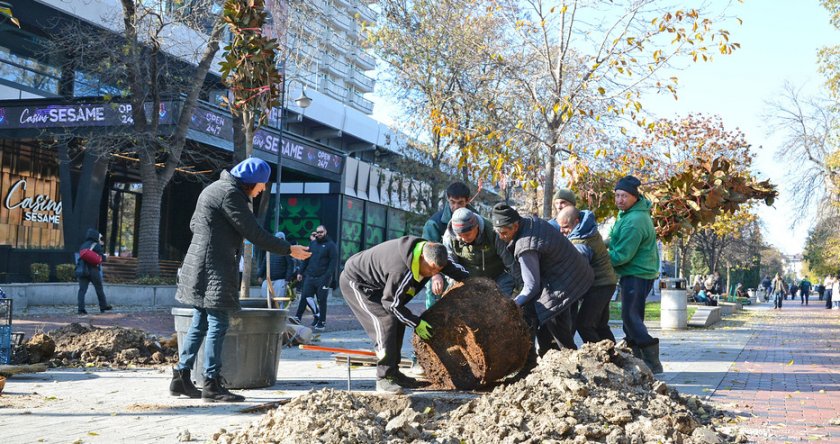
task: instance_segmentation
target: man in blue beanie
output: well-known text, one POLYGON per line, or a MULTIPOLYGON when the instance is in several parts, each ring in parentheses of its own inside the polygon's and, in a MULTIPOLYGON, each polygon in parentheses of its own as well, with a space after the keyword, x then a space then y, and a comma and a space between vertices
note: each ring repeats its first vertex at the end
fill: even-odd
POLYGON ((629 175, 620 179, 615 186, 615 202, 619 212, 615 223, 610 231, 608 251, 615 273, 620 277, 619 282, 621 288, 623 329, 625 333, 624 339, 635 355, 643 360, 654 374, 662 373, 663 369, 659 357, 659 339, 652 337, 644 323, 644 317, 646 298, 659 274, 659 255, 656 242, 656 235, 651 215, 651 202, 642 197, 638 189, 641 183, 638 178, 629 175))
POLYGON ((245 238, 258 247, 278 255, 289 255, 302 261, 311 255, 306 247, 293 245, 265 230, 260 226, 249 205, 251 199, 265 190, 271 171, 266 162, 256 158, 249 158, 233 167, 230 171, 222 171, 220 179, 202 190, 189 226, 193 234, 189 248, 180 271, 176 300, 193 307, 193 318, 188 331, 179 347, 179 363, 173 370, 173 377, 170 384, 170 394, 202 399, 207 402, 240 402, 245 398, 230 392, 221 384, 222 348, 231 313, 240 310, 238 262, 239 249, 245 238), (205 342, 204 355, 203 390, 199 391, 189 377, 201 342, 205 342))

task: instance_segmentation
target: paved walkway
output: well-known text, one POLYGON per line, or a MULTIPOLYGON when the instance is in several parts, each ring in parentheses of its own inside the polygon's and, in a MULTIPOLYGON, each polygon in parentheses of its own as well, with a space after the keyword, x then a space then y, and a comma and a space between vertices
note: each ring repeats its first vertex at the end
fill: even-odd
POLYGON ((813 301, 808 307, 786 300, 781 311, 767 310, 758 313, 750 322, 753 332, 748 342, 733 363, 711 398, 713 402, 735 410, 743 410, 745 419, 741 426, 757 442, 818 441, 840 443, 840 310, 825 310, 821 301, 813 301))
MULTIPOLYGON (((797 303, 777 313, 765 306, 749 307, 749 311, 729 318, 714 328, 673 331, 652 330, 662 340, 661 351, 665 372, 659 377, 682 392, 700 395, 729 410, 742 411, 744 428, 758 443, 809 440, 840 443, 840 428, 827 424, 840 410, 839 311, 824 310, 815 305, 801 309, 797 303)), ((60 369, 10 379, 0 400, 0 434, 4 443, 52 442, 175 442, 180 432, 188 429, 194 441, 203 442, 221 428, 232 429, 258 419, 260 413, 240 413, 242 408, 281 398, 296 396, 321 387, 347 388, 347 366, 336 364, 328 354, 284 348, 280 358, 277 383, 269 388, 239 391, 247 397, 246 404, 218 405, 168 396, 167 385, 171 374, 169 369, 145 369, 114 371, 87 369, 60 369)), ((322 345, 352 348, 369 348, 368 341, 344 305, 332 305, 328 330, 319 338, 322 345)), ((102 326, 143 321, 161 326, 160 334, 171 333, 171 316, 166 312, 138 314, 127 310, 113 315, 91 315, 87 318, 102 326)), ((373 367, 352 368, 352 390, 373 391, 375 372, 373 367)), ((49 316, 57 324, 78 318, 73 314, 51 313, 45 307, 28 317, 33 323, 44 322, 49 316)), ((445 393, 422 392, 412 396, 453 396, 445 393)), ((16 318, 16 330, 25 323, 16 318)), ((420 302, 411 307, 420 312, 420 302)), ((404 356, 410 352, 407 340, 404 356)))

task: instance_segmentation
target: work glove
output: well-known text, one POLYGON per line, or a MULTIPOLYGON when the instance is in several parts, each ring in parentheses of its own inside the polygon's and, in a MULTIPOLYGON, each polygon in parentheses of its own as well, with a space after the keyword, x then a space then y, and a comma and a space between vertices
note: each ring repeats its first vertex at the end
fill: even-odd
POLYGON ((415 329, 415 332, 422 340, 427 341, 432 338, 432 326, 428 322, 424 320, 420 320, 418 324, 415 329))

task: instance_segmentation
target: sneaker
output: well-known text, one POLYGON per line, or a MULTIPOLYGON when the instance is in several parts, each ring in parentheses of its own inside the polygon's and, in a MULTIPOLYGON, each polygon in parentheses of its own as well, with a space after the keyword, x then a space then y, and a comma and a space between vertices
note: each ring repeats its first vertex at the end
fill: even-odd
POLYGON ((293 316, 289 318, 289 322, 290 321, 295 324, 300 325, 301 325, 301 320, 300 318, 296 316, 293 316))
POLYGON ((398 394, 402 394, 403 390, 401 386, 396 383, 393 378, 389 378, 385 378, 377 379, 376 384, 376 391, 381 393, 398 394))
POLYGON ((79 315, 86 315, 89 313, 86 310, 82 309, 83 310, 78 310, 77 313, 79 315))
POLYGON ((103 307, 100 307, 100 311, 101 313, 105 313, 106 311, 113 310, 113 306, 109 305, 107 305, 103 307))
POLYGON ((324 331, 325 329, 325 324, 322 322, 318 322, 313 326, 313 330, 316 331, 324 331))

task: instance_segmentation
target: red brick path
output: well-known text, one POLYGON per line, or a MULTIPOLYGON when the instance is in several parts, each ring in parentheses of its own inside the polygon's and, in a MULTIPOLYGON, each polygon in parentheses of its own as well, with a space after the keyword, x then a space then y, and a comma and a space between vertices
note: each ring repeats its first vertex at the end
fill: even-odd
POLYGON ((840 310, 826 310, 821 301, 813 301, 810 306, 801 306, 798 301, 785 301, 783 309, 757 313, 751 321, 755 329, 753 335, 711 398, 713 402, 728 406, 735 410, 743 410, 748 418, 740 424, 754 442, 783 442, 808 441, 840 443, 840 425, 831 425, 832 419, 840 420, 840 310))

